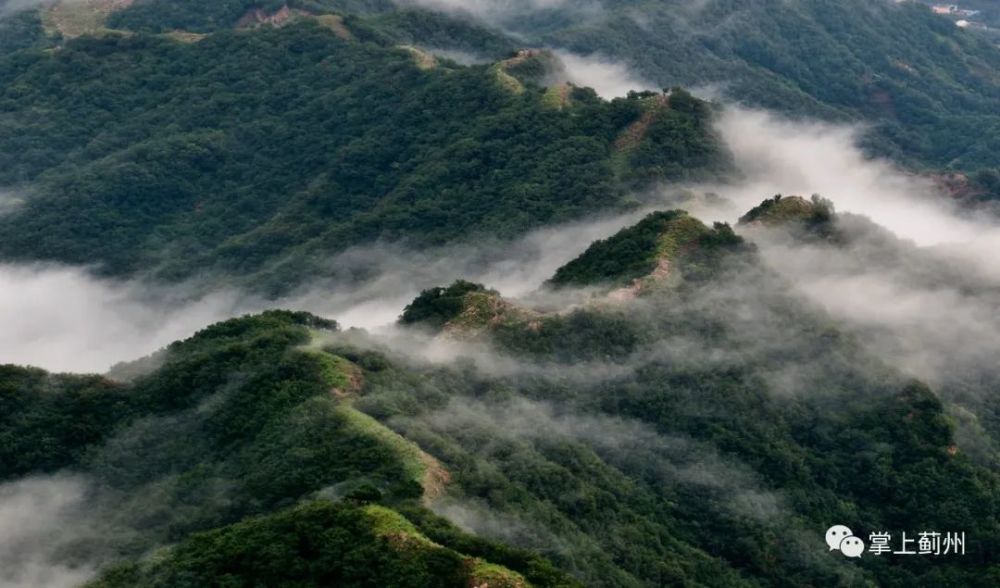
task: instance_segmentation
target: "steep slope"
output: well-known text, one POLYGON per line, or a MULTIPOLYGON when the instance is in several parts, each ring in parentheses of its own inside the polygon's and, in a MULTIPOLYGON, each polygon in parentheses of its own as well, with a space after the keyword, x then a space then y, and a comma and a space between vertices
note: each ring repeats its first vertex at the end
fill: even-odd
POLYGON ((521 93, 500 82, 492 65, 461 67, 449 61, 426 69, 408 48, 399 48, 358 20, 349 21, 351 36, 308 18, 282 27, 217 33, 193 44, 145 34, 76 39, 55 52, 22 51, 0 59, 0 184, 25 197, 24 206, 0 217, 0 256, 7 260, 46 260, 95 265, 105 273, 119 275, 142 273, 168 279, 189 278, 196 272, 225 274, 258 289, 288 287, 307 276, 329 272, 321 260, 352 245, 384 240, 431 246, 481 233, 507 238, 537 226, 628 205, 627 189, 649 181, 704 177, 725 167, 725 159, 711 130, 708 108, 668 108, 657 115, 659 132, 644 134, 634 154, 622 155, 612 147, 619 136, 647 110, 648 95, 604 102, 588 90, 574 89, 566 108, 550 108, 545 89, 525 79, 521 93))
MULTIPOLYGON (((503 586, 562 586, 574 583, 534 554, 470 537, 428 513, 420 503, 447 484, 447 471, 418 447, 352 406, 363 384, 363 367, 313 344, 336 325, 304 313, 274 311, 216 324, 138 364, 116 370, 131 375, 130 384, 94 377, 49 376, 37 370, 8 367, 0 368, 0 399, 5 409, 0 422, 0 438, 9 440, 0 450, 0 480, 11 483, 23 478, 52 483, 66 479, 81 495, 80 511, 61 511, 60 534, 51 540, 51 565, 75 568, 132 560, 110 569, 97 586, 146 585, 178 586, 199 577, 199 585, 267 580, 272 586, 290 582, 341 582, 367 586, 376 568, 392 586, 457 585, 496 580, 503 586), (427 525, 434 539, 427 538, 394 508, 427 525), (150 561, 143 557, 150 549, 180 542, 150 561), (290 506, 320 496, 338 501, 290 506), (487 560, 519 568, 522 573, 489 564, 487 560)), ((21 563, 11 561, 0 573, 0 582, 17 581, 21 563)), ((11 486, 4 486, 3 500, 8 499, 11 486)))
POLYGON ((626 228, 610 238, 594 243, 580 256, 559 269, 549 282, 551 286, 560 287, 605 284, 631 287, 639 291, 646 277, 660 282, 672 273, 683 272, 694 275, 698 270, 698 264, 707 261, 704 257, 720 247, 739 247, 741 242, 727 225, 717 225, 713 230, 681 210, 653 213, 634 226, 626 228))
MULTIPOLYGON (((647 585, 680 580, 709 583, 703 574, 727 568, 769 584, 804 585, 867 581, 888 587, 932 581, 941 585, 990 585, 1000 572, 990 559, 999 522, 993 513, 1000 498, 997 473, 965 453, 977 449, 957 442, 951 393, 944 400, 879 360, 858 340, 794 294, 789 284, 762 264, 756 251, 729 231, 721 247, 709 249, 699 272, 678 271, 674 280, 657 281, 656 239, 675 235, 678 212, 656 214, 589 250, 559 273, 593 278, 594 296, 584 305, 556 312, 518 311, 513 301, 494 302, 508 311, 477 334, 477 341, 493 345, 499 357, 478 358, 483 380, 468 399, 437 400, 433 390, 462 388, 441 375, 425 393, 426 412, 408 417, 401 397, 367 400, 395 417, 407 437, 434 444, 444 465, 499 460, 499 472, 489 468, 489 493, 468 467, 454 469, 452 496, 465 508, 522 521, 553 521, 543 528, 591 559, 552 555, 556 562, 576 567, 588 583, 647 585), (840 519, 866 539, 874 529, 975 528, 975 556, 932 562, 864 556, 857 566, 842 567, 843 557, 814 558, 808 537, 840 519), (629 299, 606 295, 642 272, 661 287, 641 289, 629 299), (523 494, 554 497, 552 485, 573 497, 544 506, 523 494), (690 547, 705 553, 704 568, 673 569, 663 563, 703 561, 690 547), (614 259, 627 273, 608 277, 600 261, 614 259), (634 520, 625 513, 639 514, 645 539, 634 539, 634 520), (544 476, 548 468, 581 476, 577 481, 555 481, 568 474, 544 476), (624 252, 629 241, 637 263, 633 272, 624 252), (597 474, 595 456, 615 473, 597 474), (555 523, 562 517, 574 521, 572 530, 555 523), (954 498, 973 491, 974 501, 954 498), (606 552, 610 560, 582 553, 606 552), (463 449, 446 450, 452 441, 463 449)), ((477 307, 482 287, 458 285, 425 293, 403 316, 403 322, 442 327, 443 338, 451 338, 448 327, 477 307)), ((795 207, 766 205, 753 216, 758 220, 787 207, 809 212, 798 217, 809 231, 813 208, 826 210, 826 203, 792 199, 795 207)), ((705 247, 694 237, 682 259, 705 247)), ((525 536, 536 539, 543 531, 536 524, 525 536)), ((702 225, 696 235, 720 234, 702 225)), ((729 576, 722 585, 738 585, 740 580, 729 576)))
POLYGON ((275 514, 246 521, 221 529, 197 535, 157 556, 155 561, 117 567, 105 573, 101 579, 87 584, 89 588, 196 585, 321 587, 326 586, 394 586, 420 588, 431 586, 463 588, 470 586, 494 586, 498 588, 527 588, 531 585, 517 573, 455 552, 431 541, 401 515, 387 508, 375 505, 357 506, 316 501, 275 514))
MULTIPOLYGON (((693 3, 680 0, 596 0, 584 3, 483 2, 472 6, 417 0, 409 4, 442 10, 469 20, 481 19, 539 45, 621 61, 655 85, 698 87, 744 104, 766 108, 791 115, 871 125, 873 131, 866 138, 871 151, 917 167, 966 169, 995 168, 1000 106, 1000 49, 983 36, 956 26, 952 20, 932 14, 928 6, 915 1, 821 0, 711 0, 693 3)), ((396 9, 375 3, 344 3, 338 7, 351 11, 390 11, 396 9)))
MULTIPOLYGON (((53 378, 32 370, 5 368, 1 393, 14 399, 0 424, 0 435, 52 451, 21 456, 17 446, 0 445, 0 477, 21 484, 27 474, 86 480, 86 510, 102 521, 96 532, 65 533, 57 555, 62 565, 119 561, 95 585, 180 585, 181 578, 245 583, 249 573, 309 585, 332 577, 351 583, 372 560, 401 572, 389 585, 405 585, 412 576, 446 585, 471 579, 556 586, 577 582, 599 586, 697 585, 722 587, 831 584, 993 586, 1000 575, 994 558, 1000 533, 1000 476, 968 450, 951 415, 952 401, 886 364, 763 263, 759 252, 724 225, 709 228, 679 211, 658 213, 592 248, 561 272, 586 290, 578 297, 564 284, 543 294, 543 307, 529 308, 478 285, 463 282, 423 293, 404 313, 402 331, 388 338, 347 331, 305 313, 272 312, 219 323, 136 365, 115 370, 127 384, 96 378, 53 378), (849 559, 825 546, 823 533, 832 523, 847 524, 860 538, 876 532, 965 532, 965 555, 849 559), (50 426, 65 427, 70 414, 89 435, 79 450, 75 432, 53 436, 50 426), (608 295, 635 279, 656 284, 624 298, 608 295), (656 275, 662 258, 673 263, 669 280, 656 275), (616 260, 628 272, 608 274, 604 260, 616 260), (143 557, 152 547, 174 545, 151 559, 143 557), (462 533, 427 508, 478 536, 462 533)), ((817 239, 833 238, 808 223, 824 202, 785 198, 757 208, 752 221, 798 222, 817 239)))
POLYGON ((533 31, 547 43, 583 53, 598 52, 626 62, 650 79, 661 84, 707 85, 738 101, 793 114, 849 121, 864 121, 877 125, 869 143, 876 152, 920 164, 971 169, 995 167, 1000 106, 1000 50, 914 2, 850 0, 846 1, 716 0, 698 3, 611 0, 602 3, 608 11, 588 22, 577 22, 557 30, 546 26, 533 31))
POLYGON ((1000 285, 993 274, 981 271, 978 246, 974 243, 957 249, 946 247, 919 247, 898 237, 864 217, 833 211, 832 204, 815 195, 811 201, 797 196, 777 196, 764 202, 741 219, 740 230, 758 244, 773 268, 799 287, 823 301, 860 340, 897 364, 929 380, 939 395, 948 401, 950 411, 970 449, 977 450, 982 461, 995 463, 995 439, 1000 438, 1000 405, 992 392, 1000 374, 991 358, 1000 351, 1000 344, 992 334, 998 328, 996 311, 1000 285))

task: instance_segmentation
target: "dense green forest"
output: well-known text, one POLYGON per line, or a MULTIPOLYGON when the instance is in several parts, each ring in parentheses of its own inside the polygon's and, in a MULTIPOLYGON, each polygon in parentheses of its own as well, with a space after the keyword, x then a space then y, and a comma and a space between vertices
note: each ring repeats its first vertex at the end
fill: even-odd
MULTIPOLYGON (((498 20, 490 23, 515 32, 530 43, 619 59, 661 87, 677 85, 707 87, 736 101, 794 115, 873 124, 867 143, 872 151, 916 166, 972 170, 995 167, 1000 106, 1000 49, 979 34, 956 27, 951 19, 933 15, 927 6, 917 2, 890 2, 806 0, 792 3, 775 0, 713 0, 697 3, 655 0, 600 0, 596 11, 568 4, 518 11, 494 10, 498 20)), ((212 9, 231 13, 223 18, 192 3, 149 0, 115 16, 121 27, 148 31, 155 23, 172 22, 164 13, 182 11, 195 30, 211 30, 224 22, 233 22, 251 5, 264 5, 247 0, 212 9)), ((311 2, 311 10, 330 9, 359 14, 399 15, 397 7, 381 0, 311 2)), ((456 22, 476 20, 460 11, 452 16, 420 14, 422 27, 438 18, 456 22)), ((482 54, 493 55, 498 44, 489 37, 483 37, 482 54)))
MULTIPOLYGON (((0 55, 23 49, 35 47, 42 47, 51 44, 52 40, 47 39, 43 29, 39 12, 25 11, 13 14, 0 19, 0 55)), ((0 2, 0 9, 4 8, 0 2)))
MULTIPOLYGON (((0 501, 4 501, 0 584, 24 585, 24 569, 72 570, 89 588, 314 586, 611 587, 915 586, 990 587, 1000 585, 1000 408, 996 396, 997 283, 936 248, 915 246, 863 217, 838 213, 827 199, 777 195, 749 210, 736 225, 704 222, 682 210, 659 210, 594 243, 579 242, 535 293, 506 299, 495 284, 461 280, 423 290, 388 329, 368 333, 307 312, 272 310, 218 322, 141 360, 119 364, 103 375, 59 374, 28 366, 0 365, 0 501), (841 275, 891 281, 890 300, 912 324, 859 326, 801 294, 806 279, 841 275), (828 548, 823 535, 832 524, 846 524, 865 542, 876 531, 913 537, 922 532, 965 533, 963 554, 845 556, 828 548), (964 315, 913 312, 928 291, 970 311, 964 315), (914 363, 898 361, 912 334, 936 339, 914 363)), ((330 260, 354 247, 392 243, 414 251, 489 238, 495 244, 556 223, 623 211, 638 215, 649 187, 739 177, 713 126, 717 106, 695 97, 701 90, 791 115, 867 125, 866 147, 918 171, 947 171, 975 200, 1000 201, 1000 51, 914 2, 596 0, 583 10, 577 3, 526 3, 484 21, 462 10, 432 11, 441 4, 387 0, 140 0, 119 5, 83 2, 24 10, 0 0, 0 196, 0 262, 84 264, 101 277, 150 279, 154 286, 194 279, 269 297, 287 293, 307 280, 353 274, 330 260), (619 60, 661 88, 605 101, 592 89, 553 82, 558 53, 525 46, 547 46, 619 60)))
POLYGON ((868 140, 871 150, 917 166, 944 167, 972 170, 996 166, 997 138, 1000 134, 1000 49, 915 2, 891 2, 804 0, 790 3, 779 0, 714 0, 700 3, 629 0, 608 0, 606 12, 588 22, 576 19, 560 29, 545 23, 532 31, 542 42, 582 53, 598 52, 622 60, 660 85, 709 86, 737 101, 795 115, 843 121, 863 121, 874 126, 868 140))
POLYGON ((434 245, 482 233, 505 239, 544 224, 572 219, 594 211, 628 207, 627 189, 650 181, 700 178, 725 168, 726 160, 710 128, 708 108, 693 107, 683 93, 676 93, 676 108, 644 93, 606 103, 589 90, 575 89, 559 104, 549 99, 545 88, 506 72, 507 64, 464 67, 431 58, 430 65, 366 23, 302 19, 298 24, 249 32, 221 32, 195 43, 145 35, 75 39, 54 52, 24 51, 0 57, 0 184, 26 195, 24 206, 0 218, 0 253, 6 260, 50 260, 93 265, 107 274, 149 274, 168 279, 191 277, 194 272, 220 272, 259 289, 287 287, 304 277, 328 272, 321 259, 356 244, 405 240, 416 246, 434 245), (650 129, 624 144, 617 139, 644 115, 650 129))
POLYGON ((161 33, 176 30, 182 30, 205 33, 236 28, 250 11, 260 10, 269 15, 286 6, 293 10, 316 14, 340 13, 364 15, 368 23, 398 42, 410 43, 424 47, 469 51, 486 58, 502 58, 521 45, 503 32, 467 18, 417 9, 388 0, 277 0, 268 1, 248 0, 206 3, 195 0, 140 0, 130 6, 111 14, 107 21, 109 28, 132 31, 161 33))
POLYGON ((329 257, 354 245, 387 241, 422 247, 483 235, 504 239, 529 229, 633 204, 628 193, 651 182, 717 177, 727 160, 711 129, 711 108, 675 90, 666 109, 659 97, 643 93, 605 103, 583 88, 563 93, 543 87, 546 60, 532 57, 533 68, 511 60, 465 68, 412 46, 462 51, 496 61, 529 42, 617 58, 663 86, 725 83, 724 93, 743 102, 798 116, 871 123, 870 148, 916 166, 974 171, 967 191, 979 200, 996 199, 996 149, 1000 52, 914 4, 755 1, 732 6, 720 0, 685 8, 672 3, 604 2, 604 10, 573 20, 555 8, 519 20, 519 40, 466 15, 395 9, 386 2, 292 1, 285 26, 236 31, 257 8, 266 15, 285 6, 284 2, 168 2, 146 0, 108 14, 100 36, 61 40, 49 12, 23 11, 1 19, 0 60, 0 185, 25 204, 0 218, 0 256, 8 260, 84 263, 107 275, 146 275, 168 280, 213 276, 273 294, 309 277, 330 275, 329 257), (210 35, 179 37, 175 29, 210 35))
POLYGON ((721 250, 745 246, 728 225, 719 224, 712 230, 683 211, 666 211, 649 215, 635 226, 629 227, 606 239, 594 243, 580 256, 558 270, 548 284, 555 286, 585 286, 604 283, 612 283, 622 286, 627 285, 658 270, 671 273, 684 272, 688 279, 693 279, 710 266, 721 250))
MULTIPOLYGON (((50 376, 37 370, 8 367, 2 371, 0 434, 20 443, 0 445, 3 478, 70 472, 90 480, 93 510, 107 517, 100 541, 65 548, 65 557, 83 561, 102 553, 105 570, 93 586, 253 585, 253 577, 267 585, 460 585, 474 577, 513 586, 776 585, 993 586, 1000 577, 995 555, 1000 531, 1000 476, 958 448, 947 399, 887 366, 820 312, 790 294, 784 280, 762 265, 758 251, 722 224, 711 229, 679 211, 658 213, 594 247, 570 264, 575 285, 585 285, 583 268, 595 268, 590 302, 555 312, 523 307, 482 286, 466 283, 425 291, 400 319, 411 337, 463 342, 452 360, 427 362, 404 346, 305 314, 275 311, 216 324, 136 364, 114 370, 128 378, 50 376), (870 532, 965 531, 966 555, 848 559, 824 546, 823 532, 838 521, 866 538, 870 532), (624 298, 602 272, 600 260, 618 259, 628 268, 631 255, 651 268, 640 287, 624 298), (654 258, 674 260, 667 272, 647 264, 652 246, 654 258), (165 547, 153 560, 141 557, 154 545, 165 547)), ((819 230, 804 215, 804 231, 819 230)))
POLYGON ((309 345, 311 340, 337 328, 334 323, 302 313, 274 311, 214 325, 129 370, 134 380, 126 384, 99 377, 55 376, 36 370, 6 366, 0 372, 0 400, 5 408, 0 419, 0 480, 64 471, 87 474, 92 482, 89 508, 100 521, 99 528, 62 546, 69 565, 95 557, 139 557, 151 547, 184 541, 154 566, 123 565, 112 568, 96 586, 180 585, 286 585, 290 582, 367 586, 465 585, 474 579, 507 578, 501 585, 521 586, 520 573, 537 586, 572 586, 574 582, 535 554, 468 536, 424 509, 419 500, 433 496, 444 474, 437 462, 414 445, 351 406, 366 369, 382 369, 376 358, 354 362, 309 345), (321 497, 321 502, 285 510, 305 495, 321 497), (208 533, 204 531, 273 512, 277 514, 208 533), (377 505, 381 501, 405 510, 406 516, 377 505), (281 550, 276 536, 288 544, 281 550))
MULTIPOLYGON (((148 586, 293 586, 312 587, 341 586, 393 586, 419 588, 434 586, 460 588, 485 585, 501 588, 521 588, 528 585, 522 575, 484 560, 462 555, 431 540, 399 513, 378 505, 358 506, 316 500, 280 513, 246 521, 221 529, 196 535, 166 553, 153 563, 123 565, 107 572, 100 580, 87 584, 89 588, 148 586)), ((554 575, 557 581, 538 585, 576 586, 576 582, 554 575)))

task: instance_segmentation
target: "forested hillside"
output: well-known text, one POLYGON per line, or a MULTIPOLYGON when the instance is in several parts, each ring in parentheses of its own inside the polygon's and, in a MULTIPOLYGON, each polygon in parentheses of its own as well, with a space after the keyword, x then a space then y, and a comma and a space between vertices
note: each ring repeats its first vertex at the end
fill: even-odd
POLYGON ((883 0, 640 0, 452 2, 448 0, 0 0, 0 445, 0 587, 90 588, 425 587, 488 588, 849 586, 971 588, 1000 586, 1000 280, 996 219, 945 200, 941 186, 962 201, 1000 200, 1000 50, 916 2, 883 0), (47 347, 42 359, 73 353, 60 336, 68 332, 86 345, 134 353, 103 374, 64 374, 10 363, 12 346, 47 347), (823 197, 765 196, 811 183, 837 184, 837 195, 898 234, 823 197), (857 558, 828 544, 831 525, 846 525, 868 548, 857 558), (897 553, 933 532, 965 539, 948 550, 897 553), (578 72, 615 90, 601 93, 571 81, 578 72), (891 552, 871 550, 880 533, 891 535, 891 552), (749 112, 730 102, 771 109, 781 116, 749 112), (859 133, 809 121, 853 124, 859 133))
MULTIPOLYGON (((468 536, 419 506, 440 495, 448 476, 437 460, 351 405, 364 385, 365 369, 380 369, 377 357, 357 363, 309 344, 337 325, 309 315, 275 311, 214 325, 130 370, 135 380, 129 383, 94 377, 49 376, 43 372, 7 366, 0 371, 0 399, 5 405, 1 420, 0 481, 55 473, 77 477, 52 480, 87 494, 86 511, 64 521, 50 548, 57 554, 47 565, 73 567, 142 556, 150 548, 181 541, 156 563, 115 566, 96 586, 258 584, 337 585, 455 586, 498 581, 500 586, 525 586, 524 577, 539 586, 570 586, 576 584, 536 555, 468 536), (268 515, 205 534, 198 533, 259 515, 268 515), (291 507, 305 496, 315 496, 320 501, 291 507), (490 560, 520 569, 525 577, 490 560), (377 503, 404 509, 406 516, 377 503)), ((16 575, 29 563, 11 562, 0 574, 2 582, 28 581, 16 575)))
MULTIPOLYGON (((622 61, 651 82, 663 86, 696 86, 737 101, 795 115, 875 125, 868 146, 875 152, 915 166, 972 170, 994 168, 1000 94, 1000 49, 977 34, 954 26, 953 20, 935 15, 921 2, 795 0, 712 1, 695 3, 673 1, 617 0, 540 5, 524 1, 524 11, 489 2, 467 7, 434 1, 349 0, 237 1, 205 4, 188 0, 140 0, 107 16, 107 28, 159 34, 177 30, 205 33, 254 24, 253 14, 271 15, 286 7, 294 12, 320 14, 332 12, 364 15, 392 36, 426 47, 459 49, 488 58, 525 44, 552 46, 622 61)), ((25 43, 23 31, 33 16, 22 15, 12 46, 25 43)))
MULTIPOLYGON (((932 14, 927 6, 917 1, 865 0, 712 0, 692 3, 679 0, 598 0, 580 3, 484 2, 464 7, 459 3, 414 0, 400 5, 445 10, 455 18, 483 22, 511 31, 529 42, 622 61, 654 85, 695 87, 730 100, 793 115, 870 125, 874 131, 866 137, 869 150, 915 167, 948 168, 970 171, 995 167, 1000 125, 1000 48, 979 34, 956 27, 953 20, 932 14)), ((330 1, 326 6, 351 12, 382 13, 399 10, 387 2, 330 1)))
POLYGON ((781 585, 993 586, 1000 577, 996 560, 1000 482, 996 472, 959 449, 947 399, 888 366, 823 314, 790 293, 784 280, 761 264, 757 250, 725 225, 710 228, 679 211, 660 213, 592 248, 557 274, 594 289, 583 306, 546 310, 507 300, 483 286, 465 283, 427 291, 404 311, 400 335, 390 338, 336 330, 336 325, 304 313, 271 312, 217 324, 145 361, 115 370, 126 381, 46 375, 36 370, 4 368, 2 388, 10 406, 0 421, 0 434, 41 450, 29 454, 5 444, 0 474, 8 481, 26 475, 73 476, 88 488, 90 511, 103 520, 98 536, 70 533, 55 559, 63 565, 101 562, 105 570, 93 586, 217 584, 317 585, 464 585, 472 579, 502 586, 781 585), (959 530, 968 537, 964 556, 846 558, 824 545, 823 532, 833 522, 848 524, 860 537, 876 531, 959 530), (610 277, 599 268, 610 258, 636 270, 610 277), (52 436, 70 416, 85 435, 52 436), (429 361, 418 349, 449 348, 448 359, 429 361), (168 546, 151 560, 140 556, 153 546, 168 546), (463 526, 461 532, 427 508, 463 526))
POLYGON ((872 150, 918 166, 947 167, 970 170, 997 166, 996 153, 1000 147, 1000 48, 936 15, 921 3, 859 0, 833 1, 823 0, 713 0, 695 3, 677 1, 609 0, 600 3, 606 10, 591 18, 571 18, 565 23, 544 18, 531 26, 531 33, 546 43, 582 53, 598 52, 627 63, 659 85, 709 86, 713 91, 745 103, 792 114, 875 125, 869 141, 872 150))
POLYGON ((145 275, 172 281, 206 274, 271 294, 330 271, 323 260, 354 245, 386 241, 421 248, 485 234, 505 239, 539 226, 630 206, 629 191, 652 182, 716 178, 726 165, 724 150, 712 133, 710 108, 677 94, 668 106, 648 94, 604 103, 586 89, 544 88, 546 60, 530 56, 531 68, 510 59, 466 68, 418 47, 463 51, 489 61, 509 56, 526 42, 617 58, 659 85, 713 85, 726 96, 789 114, 873 124, 865 140, 876 151, 918 167, 978 170, 965 190, 980 199, 994 199, 1000 52, 915 4, 798 1, 728 4, 720 0, 693 7, 659 2, 608 2, 578 18, 565 7, 547 9, 517 20, 518 40, 462 12, 445 14, 382 2, 203 3, 147 1, 121 4, 100 18, 99 36, 65 37, 66 7, 16 13, 0 21, 5 32, 0 61, 0 187, 23 206, 0 218, 0 256, 9 261, 53 261, 89 265, 105 275, 145 275), (341 17, 332 10, 366 15, 341 17))
POLYGON ((481 233, 506 239, 537 226, 628 206, 628 190, 654 180, 695 179, 725 169, 725 157, 709 126, 709 109, 679 92, 669 101, 644 94, 605 102, 588 89, 569 89, 558 95, 533 81, 545 71, 544 59, 532 70, 533 54, 492 65, 465 67, 402 47, 364 22, 304 19, 281 28, 220 32, 191 44, 160 36, 113 34, 79 38, 54 51, 21 51, 0 58, 0 185, 24 201, 24 206, 0 218, 0 256, 7 260, 48 260, 92 265, 106 274, 149 274, 168 279, 188 278, 195 270, 254 279, 252 288, 289 284, 326 271, 316 260, 361 243, 405 240, 415 246, 439 244, 481 233), (629 130, 642 118, 643 132, 629 130))

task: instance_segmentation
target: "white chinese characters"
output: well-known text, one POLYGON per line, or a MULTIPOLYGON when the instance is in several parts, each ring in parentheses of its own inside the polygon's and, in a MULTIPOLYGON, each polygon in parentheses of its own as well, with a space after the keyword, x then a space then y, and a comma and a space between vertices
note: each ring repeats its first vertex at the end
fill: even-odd
MULTIPOLYGON (((933 556, 966 555, 966 541, 965 532, 949 532, 925 531, 914 534, 901 531, 898 537, 887 531, 871 532, 868 537, 867 550, 873 555, 928 555, 933 556)), ((860 558, 865 549, 865 542, 854 535, 850 528, 843 525, 833 525, 826 531, 825 540, 831 551, 838 550, 846 557, 860 558)))
POLYGON ((966 540, 964 532, 947 532, 943 534, 935 531, 925 531, 918 533, 916 537, 908 536, 907 532, 902 532, 898 545, 900 549, 893 549, 892 535, 888 532, 877 532, 869 535, 869 552, 875 555, 890 553, 894 555, 965 555, 966 540))

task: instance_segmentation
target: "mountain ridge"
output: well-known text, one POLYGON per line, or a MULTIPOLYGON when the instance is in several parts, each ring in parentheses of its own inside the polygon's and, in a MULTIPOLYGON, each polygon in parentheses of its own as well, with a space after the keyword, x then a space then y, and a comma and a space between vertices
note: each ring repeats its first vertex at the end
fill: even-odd
MULTIPOLYGON (((587 585, 640 585, 672 581, 724 586, 845 580, 857 574, 886 586, 933 577, 964 585, 987 585, 1000 570, 980 556, 938 562, 932 570, 916 563, 864 559, 855 569, 835 554, 817 561, 816 552, 828 552, 820 537, 831 516, 868 528, 965 528, 974 554, 990 554, 1000 477, 961 451, 943 399, 871 355, 857 340, 791 293, 779 277, 761 266, 757 251, 730 237, 704 270, 614 304, 592 303, 551 313, 517 311, 508 301, 503 320, 463 315, 497 295, 469 282, 423 294, 403 313, 404 332, 416 337, 419 349, 438 344, 420 337, 428 317, 454 341, 454 317, 488 350, 454 362, 430 363, 406 345, 358 332, 340 332, 334 323, 305 313, 274 311, 219 323, 167 348, 150 371, 97 393, 121 403, 115 411, 97 411, 119 423, 99 425, 104 435, 58 461, 36 458, 4 476, 76 471, 121 498, 95 507, 116 510, 112 544, 133 525, 159 521, 141 534, 142 543, 113 548, 126 567, 110 568, 94 586, 119 586, 139 578, 169 586, 183 573, 214 579, 220 558, 253 557, 255 536, 267 537, 273 523, 300 525, 297 510, 359 522, 374 508, 408 530, 398 512, 433 542, 455 547, 434 558, 437 582, 465 568, 462 557, 480 557, 511 568, 533 585, 573 585, 564 573, 587 585), (487 547, 434 521, 427 506, 466 522, 470 529, 518 547, 487 547), (430 454, 449 480, 428 499, 420 452, 430 454), (155 562, 142 562, 135 547, 163 543, 179 545, 155 562), (794 392, 772 374, 775 366, 790 368, 794 392), (247 532, 249 543, 230 546, 223 538, 247 532), (519 521, 500 534, 490 521, 519 521), (718 542, 735 535, 747 541, 718 542)), ((26 402, 6 412, 0 430, 32 442, 39 416, 95 412, 75 401, 45 405, 26 402)), ((424 540, 378 536, 349 548, 378 550, 424 540)), ((417 555, 392 566, 432 565, 417 555)), ((320 523, 311 515, 301 522, 308 533, 320 523)), ((701 238, 724 229, 702 227, 701 238)), ((319 549, 348 549, 335 541, 319 549)))

